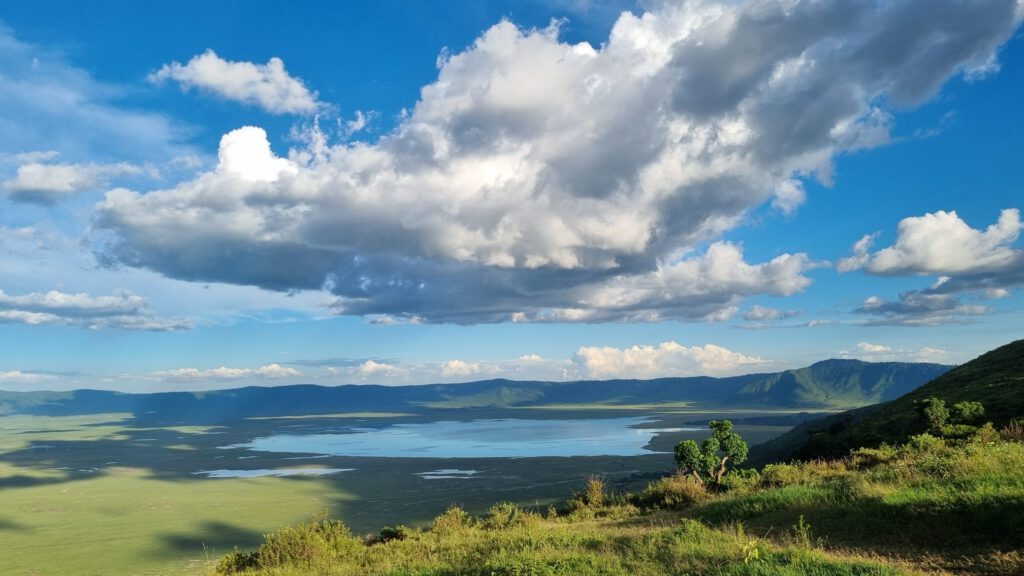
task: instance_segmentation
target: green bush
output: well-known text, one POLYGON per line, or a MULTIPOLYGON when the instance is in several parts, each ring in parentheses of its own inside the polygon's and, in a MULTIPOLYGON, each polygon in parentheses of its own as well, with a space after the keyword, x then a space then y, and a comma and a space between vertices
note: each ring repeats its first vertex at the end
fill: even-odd
POLYGON ((448 535, 462 531, 473 527, 474 523, 472 516, 467 513, 464 509, 457 505, 452 505, 443 513, 434 519, 431 528, 432 532, 442 535, 448 535))
POLYGON ((264 542, 256 551, 259 567, 267 567, 291 565, 306 567, 326 565, 332 561, 356 550, 360 545, 342 521, 328 519, 325 513, 315 517, 311 523, 290 527, 265 535, 264 542))
POLYGON ((653 509, 672 509, 683 508, 702 501, 706 499, 708 495, 706 487, 688 475, 676 474, 650 483, 642 493, 633 496, 634 503, 642 508, 653 509))
POLYGON ((513 503, 505 502, 501 502, 490 507, 487 513, 481 522, 481 527, 487 530, 503 530, 515 527, 529 526, 537 523, 540 519, 539 515, 533 512, 525 510, 513 503))
POLYGON ((415 534, 416 530, 403 525, 399 525, 394 527, 385 527, 381 529, 377 537, 370 542, 373 543, 384 543, 392 541, 398 541, 405 540, 415 534))
POLYGON ((217 564, 215 570, 219 574, 234 574, 259 567, 259 556, 257 552, 253 551, 241 551, 236 547, 232 552, 224 556, 217 564))
POLYGON ((883 444, 877 448, 860 448, 852 451, 849 460, 852 466, 856 469, 861 470, 874 467, 880 465, 888 465, 897 459, 898 453, 896 447, 887 444, 883 444))

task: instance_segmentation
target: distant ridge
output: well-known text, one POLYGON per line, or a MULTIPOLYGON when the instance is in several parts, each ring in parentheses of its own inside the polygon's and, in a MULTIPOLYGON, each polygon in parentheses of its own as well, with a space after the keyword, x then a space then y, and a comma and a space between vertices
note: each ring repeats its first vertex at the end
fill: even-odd
POLYGON ((962 401, 979 401, 984 405, 987 419, 1001 426, 1011 418, 1024 415, 1024 340, 1018 340, 986 353, 919 387, 914 387, 894 400, 805 422, 777 438, 754 448, 750 461, 756 465, 779 460, 844 456, 853 448, 905 441, 909 436, 923 432, 922 425, 917 417, 916 401, 931 397, 941 398, 949 405, 962 401))
POLYGON ((350 385, 337 386, 297 385, 274 387, 251 387, 201 392, 126 393, 92 390, 65 392, 0 392, 0 414, 63 415, 128 412, 143 420, 223 422, 254 416, 278 416, 360 411, 421 412, 426 410, 487 409, 605 404, 612 405, 693 402, 704 408, 748 407, 818 409, 843 409, 893 399, 944 373, 952 367, 936 364, 910 363, 871 363, 852 360, 826 360, 805 368, 774 373, 745 375, 725 378, 699 377, 563 382, 488 380, 458 384, 435 384, 408 386, 350 385))

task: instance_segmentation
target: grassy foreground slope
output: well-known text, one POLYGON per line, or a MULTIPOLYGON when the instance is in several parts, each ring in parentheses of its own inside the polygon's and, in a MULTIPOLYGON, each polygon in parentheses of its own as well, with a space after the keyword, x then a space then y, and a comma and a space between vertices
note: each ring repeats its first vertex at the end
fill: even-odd
POLYGON ((268 576, 303 575, 559 576, 692 574, 697 575, 885 575, 953 573, 1005 575, 1024 574, 1024 443, 1000 440, 990 431, 957 444, 922 437, 901 448, 861 450, 846 459, 766 467, 762 473, 735 474, 725 491, 710 492, 687 477, 669 476, 637 494, 607 494, 601 481, 594 481, 559 510, 531 511, 500 503, 482 517, 472 517, 456 507, 435 519, 430 529, 391 528, 371 537, 353 537, 341 523, 324 518, 269 534, 259 550, 233 553, 221 561, 218 573, 268 576))
POLYGON ((962 401, 978 401, 985 407, 986 419, 1000 427, 1011 419, 1024 415, 1024 340, 1018 340, 989 352, 940 376, 920 387, 890 402, 849 411, 804 423, 785 434, 754 449, 751 460, 760 463, 797 457, 803 459, 841 456, 858 447, 873 447, 884 443, 903 442, 912 435, 924 432, 924 426, 917 414, 917 402, 930 397, 940 398, 950 405, 962 401))

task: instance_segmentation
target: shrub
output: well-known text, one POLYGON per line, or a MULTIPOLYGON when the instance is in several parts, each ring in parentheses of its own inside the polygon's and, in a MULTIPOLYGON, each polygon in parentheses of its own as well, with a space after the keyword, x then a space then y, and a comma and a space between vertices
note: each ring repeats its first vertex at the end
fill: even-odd
POLYGON ((452 505, 443 513, 434 519, 432 525, 431 530, 436 533, 444 535, 452 534, 473 527, 473 518, 463 509, 457 505, 452 505))
POLYGON ((215 571, 220 574, 234 574, 259 567, 259 556, 257 552, 253 551, 241 551, 236 547, 232 552, 226 555, 220 560, 216 566, 215 571))
POLYGON ((1000 433, 996 431, 992 423, 989 422, 977 428, 970 437, 970 442, 978 444, 987 444, 996 442, 1001 439, 1000 433))
POLYGON ((654 509, 667 509, 682 508, 702 501, 707 498, 707 490, 704 485, 696 481, 692 477, 680 474, 675 474, 650 483, 644 491, 634 497, 634 501, 639 507, 654 509))
POLYGON ((860 448, 852 451, 849 460, 851 464, 855 469, 862 470, 880 465, 888 465, 897 459, 898 453, 896 448, 887 444, 883 444, 877 448, 860 448))
POLYGON ((755 469, 745 469, 741 470, 735 470, 723 478, 722 486, 725 490, 737 492, 749 491, 755 488, 760 484, 761 478, 760 472, 755 469))
POLYGON ((917 402, 920 417, 925 429, 929 432, 935 434, 941 434, 942 428, 946 425, 950 415, 944 400, 935 397, 931 397, 917 402))
POLYGON ((911 436, 905 447, 909 452, 924 454, 938 452, 946 447, 945 441, 941 438, 927 433, 911 436))
POLYGON ((290 527, 265 535, 264 542, 256 552, 259 567, 293 565, 308 567, 323 565, 347 553, 351 553, 359 547, 359 543, 354 539, 345 524, 339 520, 330 520, 325 513, 314 516, 312 523, 290 527))
POLYGON ((583 495, 585 501, 588 507, 595 508, 599 508, 606 505, 608 498, 606 490, 606 484, 602 478, 597 476, 589 476, 586 481, 585 491, 583 495))
POLYGON ((526 526, 534 524, 539 520, 539 516, 535 513, 530 511, 524 510, 515 504, 507 502, 501 502, 490 507, 486 515, 481 523, 482 527, 487 530, 502 530, 522 526, 526 526))
POLYGON ((415 529, 410 528, 403 525, 399 525, 394 527, 386 527, 382 528, 378 536, 370 543, 384 543, 392 541, 397 541, 406 540, 415 533, 415 529))
POLYGON ((799 465, 789 464, 768 464, 763 469, 760 480, 762 485, 768 487, 781 487, 803 483, 803 471, 799 465))
POLYGON ((952 415, 955 422, 961 424, 977 424, 985 414, 984 406, 979 402, 969 401, 963 401, 957 403, 952 406, 952 415))

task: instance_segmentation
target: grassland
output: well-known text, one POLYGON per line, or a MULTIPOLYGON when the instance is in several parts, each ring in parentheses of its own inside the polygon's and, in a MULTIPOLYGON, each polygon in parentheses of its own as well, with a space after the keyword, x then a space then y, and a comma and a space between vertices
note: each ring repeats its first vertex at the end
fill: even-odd
POLYGON ((845 459, 766 467, 762 473, 737 474, 724 491, 711 492, 683 477, 664 478, 639 494, 607 494, 598 480, 558 510, 533 511, 498 503, 487 514, 474 518, 456 507, 437 517, 429 530, 390 528, 374 538, 354 538, 343 525, 323 518, 269 535, 259 550, 231 554, 222 561, 219 572, 265 576, 332 575, 461 575, 552 576, 692 574, 697 575, 808 575, 825 576, 937 574, 1019 575, 1024 572, 1024 443, 1001 440, 990 430, 955 445, 924 436, 900 448, 864 449, 845 459))
MULTIPOLYGON (((457 418, 566 418, 622 416, 618 410, 601 410, 582 405, 570 410, 504 411, 490 410, 419 413, 345 412, 282 418, 248 419, 224 425, 157 424, 128 413, 52 417, 13 415, 0 417, 0 540, 5 544, 0 559, 0 575, 64 576, 70 574, 176 575, 202 573, 229 549, 256 546, 264 534, 310 517, 315 512, 326 509, 360 533, 375 532, 386 525, 400 523, 423 526, 454 502, 477 514, 499 499, 540 508, 560 501, 590 473, 598 473, 623 489, 642 485, 671 466, 670 454, 624 457, 481 459, 377 458, 319 457, 307 454, 270 454, 222 447, 278 432, 314 432, 352 425, 373 426, 457 418), (354 469, 329 476, 310 476, 210 479, 194 473, 214 469, 277 469, 296 467, 321 467, 354 469), (420 474, 447 467, 478 470, 473 479, 430 480, 420 474)), ((651 426, 678 426, 693 419, 717 417, 689 410, 684 414, 661 415, 651 426)), ((745 428, 752 437, 768 438, 787 429, 783 426, 752 426, 745 428)), ((669 450, 677 436, 663 433, 651 444, 655 450, 669 450)))

